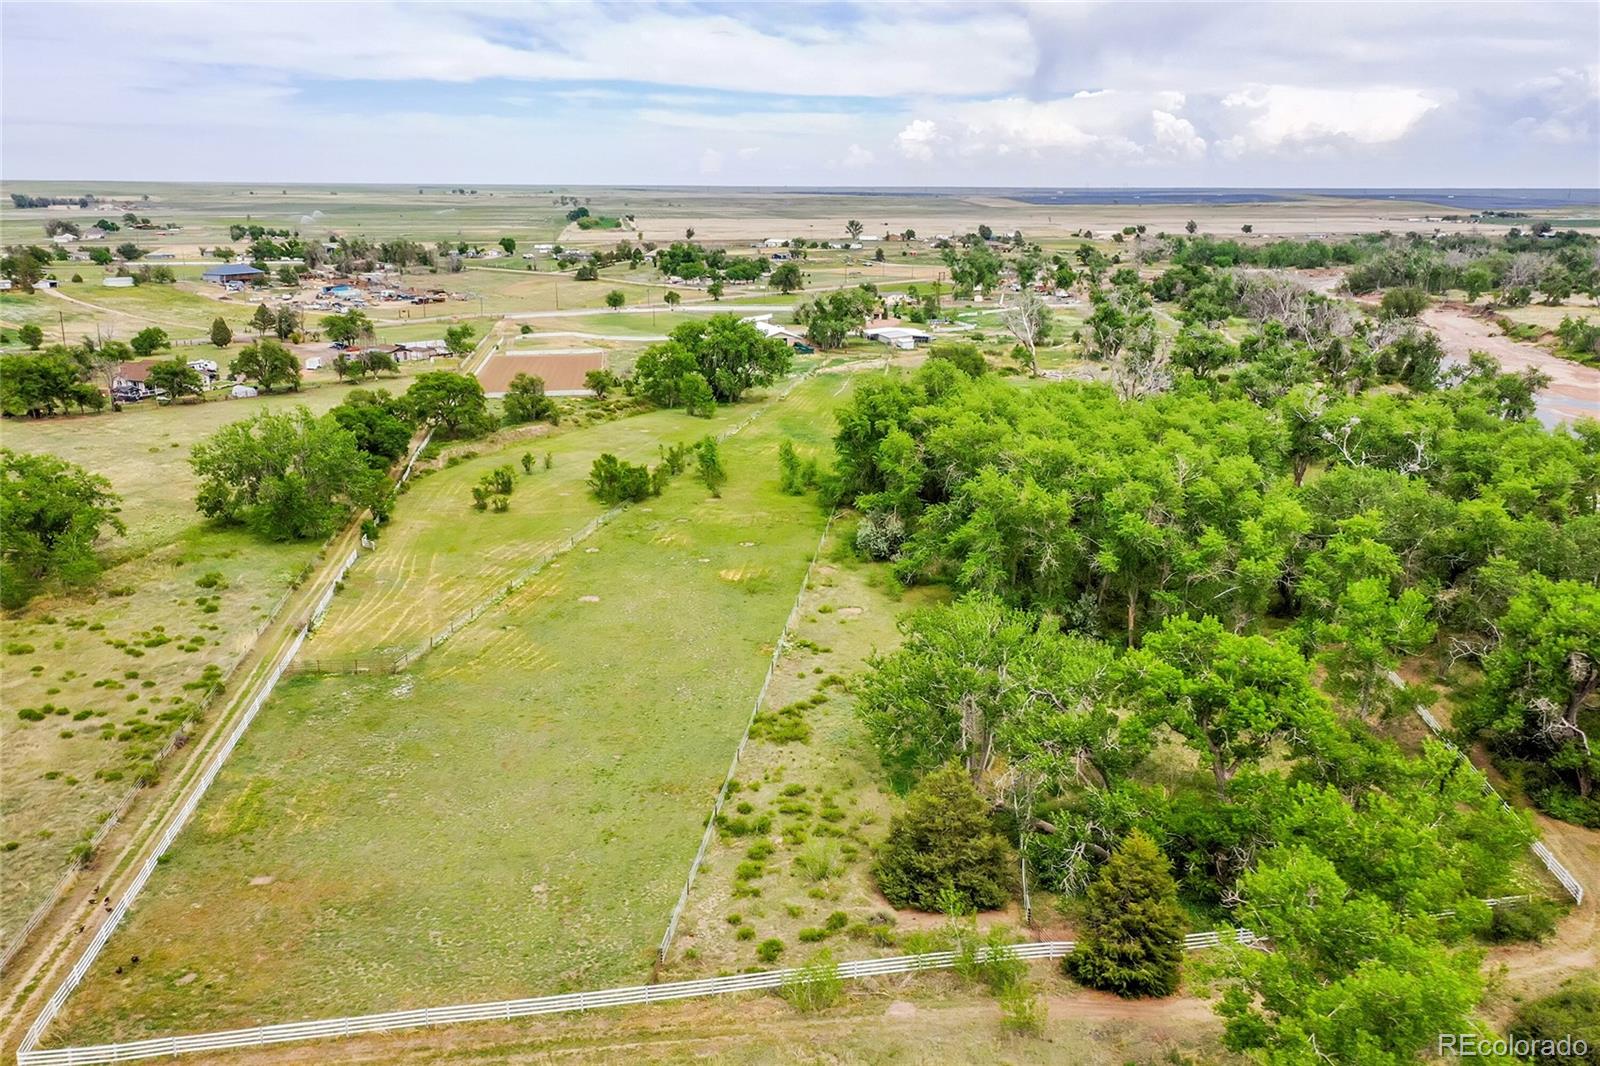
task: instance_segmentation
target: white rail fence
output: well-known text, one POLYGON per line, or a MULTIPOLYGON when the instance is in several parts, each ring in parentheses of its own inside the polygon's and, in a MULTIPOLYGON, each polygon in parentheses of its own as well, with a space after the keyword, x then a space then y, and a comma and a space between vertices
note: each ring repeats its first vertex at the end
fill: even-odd
POLYGON ((155 870, 159 861, 188 821, 243 735, 274 690, 276 685, 306 639, 311 624, 325 612, 341 580, 358 556, 358 550, 352 550, 317 601, 309 617, 274 664, 255 695, 222 744, 213 755, 185 801, 175 812, 151 853, 66 977, 56 989, 26 1034, 21 1046, 25 1050, 33 1049, 59 1013, 67 997, 77 986, 98 957, 155 870))
MULTIPOLYGON (((88 860, 83 865, 75 864, 64 871, 48 895, 34 910, 20 929, 9 938, 0 954, 0 973, 7 968, 34 932, 83 873, 88 860)), ((175 750, 186 744, 191 736, 191 730, 233 678, 233 672, 243 658, 243 653, 230 665, 228 678, 208 692, 190 716, 184 719, 160 751, 151 760, 159 768, 175 750)), ((91 858, 110 834, 119 824, 137 798, 149 786, 137 782, 123 793, 118 802, 104 818, 87 843, 88 853, 91 858)), ((251 636, 252 641, 273 624, 295 590, 292 586, 284 592, 265 614, 251 636)))
MULTIPOLYGON (((1511 805, 1500 795, 1487 778, 1471 761, 1446 735, 1440 724, 1427 707, 1418 704, 1414 710, 1438 740, 1457 756, 1478 779, 1484 793, 1495 797, 1504 810, 1513 811, 1511 805)), ((1579 906, 1583 903, 1586 893, 1585 888, 1559 860, 1543 841, 1535 841, 1530 850, 1579 906)), ((1404 680, 1392 670, 1388 675, 1389 682, 1398 688, 1404 688, 1404 680)))
MULTIPOLYGON (((675 1001, 683 999, 772 990, 805 978, 802 970, 784 969, 736 975, 513 1000, 393 1012, 145 1040, 126 1043, 37 1050, 28 1045, 18 1055, 19 1066, 79 1066, 382 1032, 472 1021, 504 1021, 540 1015, 675 1001)), ((840 963, 836 971, 841 978, 858 979, 951 968, 956 964, 957 952, 947 951, 840 963)), ((1192 933, 1183 941, 1187 950, 1200 950, 1230 944, 1251 945, 1258 939, 1246 929, 1192 933)), ((1055 959, 1071 953, 1074 941, 1021 943, 1005 950, 1024 960, 1055 959)), ((979 959, 987 957, 987 949, 979 949, 979 959)))
POLYGON ((699 869, 716 831, 716 821, 727 799, 755 719, 763 703, 797 617, 818 558, 830 532, 837 512, 833 512, 826 523, 805 573, 799 590, 781 631, 761 686, 755 698, 743 732, 710 813, 701 840, 657 951, 658 962, 665 962, 699 869))

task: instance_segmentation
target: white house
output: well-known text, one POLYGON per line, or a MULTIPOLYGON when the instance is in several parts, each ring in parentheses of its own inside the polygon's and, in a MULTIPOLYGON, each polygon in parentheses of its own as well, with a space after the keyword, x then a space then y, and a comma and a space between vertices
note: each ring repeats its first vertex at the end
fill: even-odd
POLYGON ((61 232, 52 236, 50 240, 59 245, 64 245, 79 240, 78 235, 67 232, 61 232))
POLYGON ((776 248, 781 247, 786 243, 783 238, 768 238, 763 241, 763 246, 767 248, 776 248))

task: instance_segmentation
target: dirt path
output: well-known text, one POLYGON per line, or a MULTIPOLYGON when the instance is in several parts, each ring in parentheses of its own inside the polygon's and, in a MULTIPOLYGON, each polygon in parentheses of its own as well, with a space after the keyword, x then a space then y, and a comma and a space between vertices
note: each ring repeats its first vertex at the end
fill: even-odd
POLYGON ((55 298, 93 312, 97 317, 102 315, 114 318, 125 318, 176 331, 191 332, 194 327, 171 320, 159 318, 97 304, 68 295, 59 289, 46 289, 42 291, 55 298))
POLYGON ((1600 417, 1600 370, 1558 357, 1537 346, 1502 335, 1492 321, 1474 316, 1457 308, 1446 306, 1428 308, 1421 320, 1437 333, 1444 348, 1453 361, 1464 362, 1471 351, 1483 351, 1494 357, 1507 372, 1517 372, 1527 368, 1537 369, 1551 377, 1551 384, 1538 397, 1539 415, 1546 424, 1584 416, 1600 417))

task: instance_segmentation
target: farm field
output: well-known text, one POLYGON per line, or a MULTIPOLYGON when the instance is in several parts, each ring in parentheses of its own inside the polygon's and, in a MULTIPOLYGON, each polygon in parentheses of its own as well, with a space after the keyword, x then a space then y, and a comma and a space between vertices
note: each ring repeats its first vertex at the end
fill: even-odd
POLYGON ((345 593, 335 599, 305 656, 334 658, 394 653, 421 644, 450 621, 505 586, 516 575, 606 510, 586 489, 591 462, 605 451, 634 462, 655 462, 660 446, 728 430, 768 402, 755 397, 749 404, 720 407, 712 420, 690 419, 679 411, 656 411, 579 430, 535 428, 539 435, 416 477, 407 488, 397 520, 384 529, 379 550, 364 558, 346 577, 345 593), (509 463, 520 470, 520 456, 527 451, 538 460, 533 476, 519 474, 518 497, 507 514, 485 515, 471 511, 470 488, 488 471, 509 463), (542 469, 544 455, 551 455, 551 469, 542 469))
POLYGON ((188 463, 189 446, 226 423, 263 410, 284 411, 302 403, 318 412, 333 406, 345 389, 309 388, 301 394, 170 408, 143 405, 115 414, 6 424, 5 445, 16 450, 56 454, 108 478, 121 497, 128 534, 107 545, 112 562, 93 591, 40 596, 24 610, 0 618, 5 654, 0 699, 6 714, 0 760, 6 786, 0 793, 0 843, 17 845, 6 854, 0 886, 0 943, 24 920, 59 876, 79 842, 121 798, 169 736, 217 687, 318 552, 315 544, 266 542, 204 522, 194 510, 194 479, 188 463), (36 722, 20 716, 24 709, 44 715, 36 722))
POLYGON ((789 435, 814 448, 825 440, 826 413, 850 380, 829 376, 811 379, 722 448, 730 479, 719 501, 685 475, 652 503, 635 507, 407 672, 396 676, 303 676, 286 684, 261 715, 54 1030, 61 1042, 81 1042, 617 983, 644 977, 717 789, 824 523, 814 500, 781 495, 775 484, 776 445, 789 435))

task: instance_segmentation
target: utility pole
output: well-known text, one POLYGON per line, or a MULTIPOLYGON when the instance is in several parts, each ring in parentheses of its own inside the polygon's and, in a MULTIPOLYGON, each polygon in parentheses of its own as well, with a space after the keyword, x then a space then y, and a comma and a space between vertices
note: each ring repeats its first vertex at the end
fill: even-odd
POLYGON ((64 312, 58 309, 58 314, 62 344, 66 345, 66 337, 64 323, 64 312))

